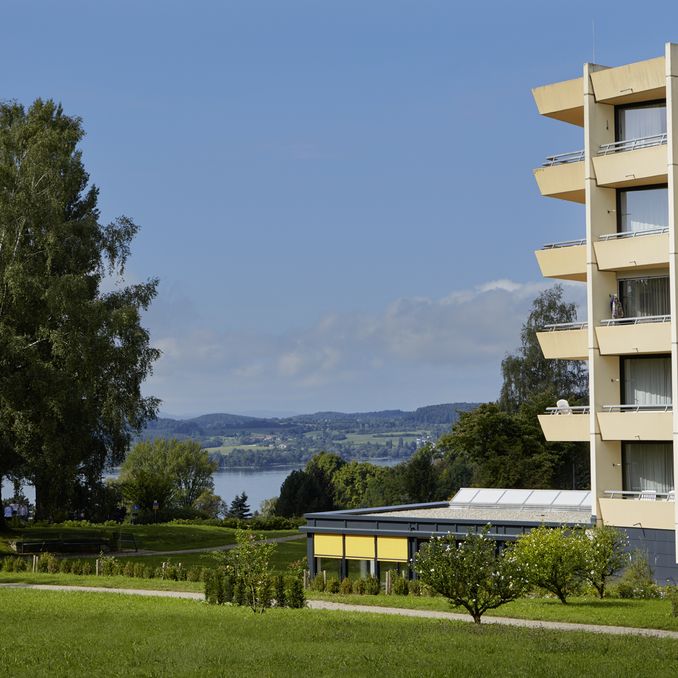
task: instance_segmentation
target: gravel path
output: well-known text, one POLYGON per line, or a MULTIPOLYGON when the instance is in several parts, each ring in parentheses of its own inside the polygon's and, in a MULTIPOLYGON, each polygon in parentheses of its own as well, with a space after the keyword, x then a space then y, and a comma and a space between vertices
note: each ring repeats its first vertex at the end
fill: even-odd
MULTIPOLYGON (((548 630, 589 632, 601 634, 643 636, 678 640, 678 631, 642 628, 559 622, 521 619, 503 617, 485 616, 482 623, 548 630)), ((381 614, 423 618, 444 619, 472 623, 470 615, 448 612, 347 604, 328 601, 308 600, 308 608, 318 610, 342 611, 375 614, 381 614)), ((46 585, 12 583, 10 584, 0 584, 0 588, 20 588, 42 590, 95 592, 186 599, 202 601, 204 597, 203 593, 190 592, 74 586, 46 585)))

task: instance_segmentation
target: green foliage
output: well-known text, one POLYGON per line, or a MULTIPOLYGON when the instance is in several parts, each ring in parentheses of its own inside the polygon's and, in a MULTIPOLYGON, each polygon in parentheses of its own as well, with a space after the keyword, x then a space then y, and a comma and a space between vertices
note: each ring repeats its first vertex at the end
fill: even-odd
POLYGON ((286 517, 300 516, 305 513, 333 509, 333 498, 327 495, 316 476, 301 470, 290 472, 281 486, 280 495, 276 503, 276 515, 286 517))
POLYGON ((633 599, 649 599, 658 598, 660 594, 660 590, 654 581, 653 571, 650 565, 647 553, 640 550, 635 550, 630 555, 628 564, 621 577, 617 586, 617 594, 620 598, 633 599))
POLYGON ((287 589, 284 575, 277 575, 275 578, 275 588, 274 595, 277 608, 278 607, 285 607, 287 603, 287 589))
POLYGON ((629 560, 625 550, 628 544, 628 538, 624 532, 611 526, 599 526, 586 531, 586 537, 581 540, 583 552, 583 562, 580 574, 596 591, 600 598, 604 597, 608 580, 623 568, 629 560))
POLYGON ((537 394, 545 392, 555 392, 558 398, 566 398, 574 400, 587 399, 588 385, 588 376, 586 368, 582 361, 554 360, 545 359, 536 335, 545 325, 572 322, 577 318, 576 304, 563 301, 563 288, 561 284, 557 284, 539 294, 533 302, 532 308, 521 332, 521 347, 513 354, 505 357, 501 366, 503 382, 499 399, 499 405, 503 411, 516 413, 522 404, 528 401, 537 394))
POLYGON ((238 594, 239 599, 244 598, 244 603, 256 613, 262 613, 270 606, 273 593, 271 586, 271 561, 276 545, 271 543, 266 543, 250 531, 238 530, 236 534, 237 547, 229 551, 227 557, 228 571, 237 581, 236 589, 242 584, 243 592, 238 594))
POLYGON ((346 577, 341 580, 340 585, 340 594, 351 594, 353 589, 353 581, 348 577, 346 577))
POLYGON ((483 533, 467 535, 463 541, 457 543, 453 536, 432 539, 421 548, 416 557, 414 566, 422 582, 457 606, 463 606, 473 618, 474 622, 479 624, 482 616, 487 610, 496 608, 521 596, 525 590, 526 582, 523 567, 510 548, 498 553, 495 541, 488 537, 486 529, 483 533))
POLYGON ((408 595, 409 591, 408 580, 395 571, 391 571, 391 591, 393 595, 408 595))
POLYGON ((678 617, 678 587, 674 585, 671 585, 666 587, 665 591, 666 597, 669 601, 671 605, 671 611, 673 617, 678 617))
POLYGON ((328 577, 325 589, 325 591, 332 594, 336 594, 340 592, 340 580, 336 577, 328 577))
POLYGON ((301 579, 297 577, 291 577, 289 581, 286 594, 287 606, 291 608, 302 608, 306 606, 306 599, 301 579))
POLYGON ((183 440, 185 441, 158 439, 137 443, 129 453, 122 466, 120 480, 124 495, 129 502, 140 506, 142 511, 153 511, 154 502, 158 502, 159 509, 165 513, 174 509, 192 509, 195 502, 207 492, 212 492, 214 488, 212 475, 217 466, 215 462, 210 461, 208 453, 202 449, 197 441, 183 440))
POLYGON ((334 474, 332 478, 332 489, 335 505, 346 509, 363 507, 365 496, 371 482, 377 482, 386 475, 384 469, 366 462, 352 461, 341 466, 334 474))
POLYGON ((251 517, 251 512, 249 507, 247 494, 243 491, 241 494, 236 496, 232 501, 229 508, 228 515, 229 518, 234 518, 238 520, 244 520, 251 517))
POLYGON ((121 461, 133 431, 138 431, 157 409, 157 399, 141 396, 141 386, 159 352, 149 346, 149 334, 140 324, 141 316, 156 294, 157 280, 101 291, 106 275, 120 280, 138 227, 124 215, 106 226, 99 222, 98 188, 90 183, 79 148, 84 132, 80 118, 66 116, 61 106, 51 101, 37 100, 27 109, 15 102, 0 103, 0 477, 11 472, 31 480, 36 487, 36 517, 55 519, 67 512, 87 509, 83 504, 98 485, 106 463, 121 461))
POLYGON ((584 541, 586 537, 582 530, 573 530, 565 527, 551 528, 541 526, 520 537, 515 546, 515 555, 523 567, 526 576, 530 584, 556 595, 563 604, 567 603, 567 597, 574 595, 580 590, 582 582, 581 574, 586 565, 585 556, 587 545, 584 541))
POLYGON ((310 582, 310 590, 317 592, 325 592, 325 579, 322 573, 318 573, 310 582))
POLYGON ((353 586, 352 593, 359 595, 365 595, 367 588, 366 580, 362 578, 356 578, 353 582, 353 586))

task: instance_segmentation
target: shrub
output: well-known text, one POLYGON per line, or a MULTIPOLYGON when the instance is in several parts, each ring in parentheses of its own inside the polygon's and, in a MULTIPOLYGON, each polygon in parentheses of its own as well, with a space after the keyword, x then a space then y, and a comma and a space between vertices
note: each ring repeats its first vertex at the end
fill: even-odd
POLYGON ((361 578, 357 578, 353 583, 353 593, 359 595, 364 595, 366 592, 366 580, 361 578))
POLYGON ((277 575, 275 579, 275 598, 277 607, 286 607, 286 586, 285 579, 283 575, 277 575))
POLYGON ((600 598, 604 597, 607 583, 610 577, 622 569, 627 560, 627 556, 625 552, 628 542, 626 534, 620 530, 609 526, 601 526, 585 531, 586 538, 582 539, 583 561, 580 576, 594 588, 600 598))
POLYGON ((218 604, 219 596, 219 581, 222 575, 215 570, 213 570, 205 580, 205 585, 204 589, 205 593, 205 599, 208 604, 218 604))
POLYGON ((75 560, 71 562, 71 573, 75 575, 82 575, 83 573, 83 563, 79 560, 75 560))
POLYGON ((617 587, 617 593, 620 598, 641 599, 651 599, 659 597, 659 589, 654 581, 652 568, 649 563, 647 553, 636 549, 630 556, 630 560, 629 564, 623 573, 617 587))
POLYGON ((456 542, 454 536, 433 538, 421 548, 416 558, 414 566, 423 583, 449 600, 452 605, 464 607, 473 618, 474 622, 480 624, 482 615, 488 610, 494 609, 521 596, 525 588, 525 579, 522 566, 510 549, 497 553, 495 541, 487 535, 488 527, 482 533, 468 534, 462 542, 456 542))
POLYGON ((394 571, 391 571, 391 590, 392 594, 397 595, 407 595, 409 587, 407 579, 402 576, 398 573, 394 571))
POLYGON ((104 576, 113 576, 119 574, 120 569, 118 560, 113 556, 105 556, 101 555, 99 559, 100 564, 99 569, 100 574, 104 576))
POLYGON ((271 605, 273 594, 271 575, 271 558, 276 548, 275 544, 267 543, 249 531, 239 530, 235 534, 236 542, 236 547, 228 552, 227 559, 228 570, 242 583, 246 598, 246 603, 255 613, 262 612, 271 605))
POLYGON ((46 572, 52 574, 59 572, 60 566, 59 560, 53 553, 41 553, 38 560, 38 572, 46 572))
POLYGON ((525 573, 530 584, 556 595, 563 604, 567 604, 567 597, 574 594, 580 590, 582 582, 581 572, 585 566, 585 537, 581 530, 572 530, 564 527, 554 528, 541 526, 520 537, 513 550, 519 564, 525 573))
POLYGON ((196 582, 200 581, 201 570, 198 568, 193 568, 186 571, 186 577, 187 581, 196 582))
POLYGON ((327 593, 336 594, 340 592, 340 583, 338 578, 334 577, 328 578, 326 587, 325 589, 327 593))
POLYGON ((421 582, 418 580, 413 580, 408 582, 408 594, 412 596, 422 596, 422 591, 421 582))
POLYGON ((325 581, 322 571, 313 578, 310 584, 311 590, 317 592, 325 592, 325 581))
POLYGON ((378 595, 381 591, 381 587, 379 579, 375 577, 368 577, 365 581, 365 593, 369 595, 378 595))
POLYGON ((155 574, 154 568, 153 568, 149 566, 144 566, 143 568, 143 572, 142 577, 146 579, 150 579, 154 578, 154 574, 155 574))
POLYGON ((138 578, 145 578, 145 571, 146 567, 140 562, 135 562, 133 568, 133 577, 138 578))
POLYGON ((81 571, 82 575, 92 575, 94 571, 94 570, 93 566, 91 562, 87 560, 82 565, 82 569, 81 571))
POLYGON ((346 595, 351 594, 353 589, 353 582, 348 576, 341 581, 340 586, 340 593, 346 595))
POLYGON ((303 584, 300 578, 291 578, 289 581, 289 585, 286 594, 287 606, 291 608, 303 608, 306 604, 306 600, 303 587, 303 584))
POLYGON ((674 586, 666 586, 666 596, 669 601, 671 605, 672 614, 674 617, 678 617, 678 587, 674 586))
POLYGON ((247 604, 246 590, 244 581, 240 578, 236 578, 234 582, 233 589, 233 603, 240 606, 243 606, 247 604))
POLYGON ((134 564, 132 561, 128 561, 124 564, 123 571, 123 575, 130 578, 134 577, 134 564))
POLYGON ((232 603, 234 597, 234 581, 232 576, 228 575, 224 575, 222 585, 224 602, 232 603))

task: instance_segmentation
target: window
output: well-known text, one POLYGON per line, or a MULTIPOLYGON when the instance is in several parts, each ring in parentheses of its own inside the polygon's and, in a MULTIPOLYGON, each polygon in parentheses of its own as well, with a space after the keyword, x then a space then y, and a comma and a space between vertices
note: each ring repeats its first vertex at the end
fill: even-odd
POLYGON ((616 107, 616 141, 624 141, 643 138, 666 133, 667 129, 666 120, 666 101, 662 101, 637 105, 616 107))
POLYGON ((674 489, 672 443, 624 443, 622 448, 623 490, 637 492, 648 490, 653 490, 660 493, 666 493, 674 489))
POLYGON ((639 232, 657 229, 668 228, 668 190, 666 186, 645 189, 625 190, 618 191, 618 202, 617 206, 618 222, 618 231, 623 232, 639 232))
POLYGON ((619 298, 621 302, 625 317, 630 318, 653 316, 670 315, 669 276, 658 276, 656 277, 632 278, 619 280, 619 298))
POLYGON ((623 404, 628 405, 655 406, 660 407, 672 404, 671 379, 671 367, 670 356, 662 357, 634 358, 622 358, 622 377, 621 381, 623 404))

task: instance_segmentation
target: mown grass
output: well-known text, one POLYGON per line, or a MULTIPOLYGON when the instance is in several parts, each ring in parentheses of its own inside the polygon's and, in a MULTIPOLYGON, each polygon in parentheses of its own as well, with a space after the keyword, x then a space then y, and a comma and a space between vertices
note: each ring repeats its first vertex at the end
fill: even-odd
POLYGON ((546 676, 550 677, 644 675, 675 677, 678 666, 678 643, 670 640, 474 625, 444 621, 307 610, 271 610, 259 616, 244 608, 214 607, 192 601, 85 593, 0 590, 3 625, 3 650, 0 654, 0 676, 126 676, 130 675, 215 676, 413 676, 546 676))
MULTIPOLYGON (((204 592, 204 583, 200 582, 176 581, 171 580, 135 578, 120 576, 85 576, 68 574, 30 573, 26 572, 16 573, 10 573, 0 572, 0 584, 48 584, 52 585, 134 589, 151 590, 204 592)), ((3 594, 4 589, 0 589, 0 598, 3 594)))
MULTIPOLYGON (((678 617, 672 616, 671 603, 667 600, 599 599, 597 598, 571 598, 566 606, 554 598, 524 598, 487 612, 485 615, 538 620, 674 630, 678 631, 678 617)), ((308 598, 352 604, 454 612, 466 614, 466 609, 452 606, 442 597, 386 595, 345 595, 308 592, 308 598)))
MULTIPOLYGON (((235 529, 215 526, 199 525, 147 524, 149 525, 124 525, 120 527, 105 527, 101 526, 83 527, 67 527, 60 525, 45 527, 32 527, 23 529, 6 531, 0 535, 0 553, 13 553, 8 544, 9 540, 70 539, 81 537, 104 536, 109 537, 118 532, 133 534, 139 548, 155 551, 177 550, 213 547, 235 543, 235 529)), ((299 534, 298 530, 280 530, 261 533, 267 538, 272 538, 299 534)))

